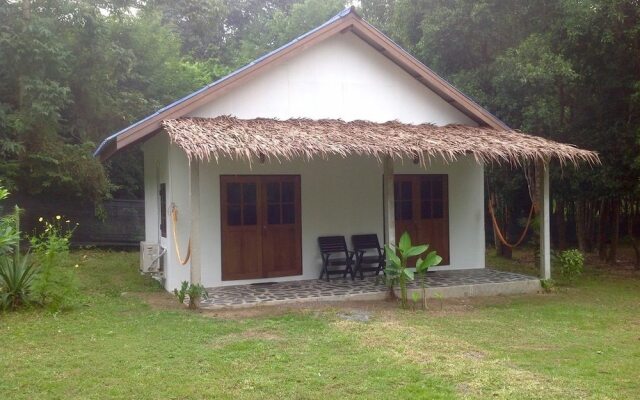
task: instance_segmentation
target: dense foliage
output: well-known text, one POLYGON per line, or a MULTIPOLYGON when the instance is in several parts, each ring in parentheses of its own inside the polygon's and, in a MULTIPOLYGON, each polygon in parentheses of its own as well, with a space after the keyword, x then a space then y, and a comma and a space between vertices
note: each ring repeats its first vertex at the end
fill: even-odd
MULTIPOLYGON (((136 149, 119 155, 104 167, 90 155, 97 141, 185 94, 221 76, 328 19, 350 2, 343 0, 0 0, 0 180, 14 192, 30 196, 65 198, 69 201, 96 203, 107 196, 140 197, 142 190, 141 161, 136 149)), ((425 63, 514 128, 601 152, 603 167, 594 169, 553 168, 554 237, 561 248, 568 241, 577 241, 582 251, 599 247, 603 257, 615 262, 615 249, 621 225, 633 233, 637 216, 640 167, 640 3, 636 0, 512 0, 362 0, 356 3, 364 17, 425 63)), ((516 229, 519 217, 528 210, 529 192, 522 172, 492 167, 488 174, 488 187, 499 201, 502 224, 516 229)))

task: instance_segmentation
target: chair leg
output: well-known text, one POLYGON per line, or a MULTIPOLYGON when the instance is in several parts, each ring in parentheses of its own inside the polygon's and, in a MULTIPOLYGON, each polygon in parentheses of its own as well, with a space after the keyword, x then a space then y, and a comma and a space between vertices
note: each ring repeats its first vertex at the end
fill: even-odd
POLYGON ((323 261, 323 268, 319 279, 320 279, 321 281, 326 274, 326 280, 329 281, 329 276, 328 263, 327 261, 323 261))

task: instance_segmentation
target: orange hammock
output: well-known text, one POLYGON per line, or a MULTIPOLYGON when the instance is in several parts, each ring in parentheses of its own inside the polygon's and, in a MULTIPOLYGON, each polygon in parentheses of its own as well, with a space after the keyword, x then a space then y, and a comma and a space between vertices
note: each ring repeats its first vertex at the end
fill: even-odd
POLYGON ((534 203, 532 202, 530 210, 526 224, 524 229, 521 235, 518 240, 515 244, 509 244, 506 240, 498 225, 493 208, 493 204, 495 200, 493 195, 490 195, 488 203, 488 210, 491 217, 494 229, 497 237, 503 245, 509 248, 514 248, 518 246, 522 243, 525 238, 527 232, 531 222, 534 211, 534 203))
POLYGON ((190 236, 188 242, 187 253, 185 259, 183 260, 180 254, 180 250, 179 248, 176 229, 177 229, 178 214, 177 207, 173 206, 171 211, 172 223, 172 227, 173 239, 177 258, 181 265, 185 265, 188 263, 191 256, 191 239, 190 236))

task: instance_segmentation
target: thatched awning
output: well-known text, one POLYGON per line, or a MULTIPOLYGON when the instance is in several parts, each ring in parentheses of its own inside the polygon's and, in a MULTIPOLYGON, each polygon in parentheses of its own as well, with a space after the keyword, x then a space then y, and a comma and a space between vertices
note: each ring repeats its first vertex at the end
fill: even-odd
POLYGON ((457 125, 437 126, 430 124, 413 125, 396 122, 376 123, 364 121, 319 120, 301 119, 279 120, 262 118, 245 120, 225 116, 213 118, 185 118, 164 120, 162 124, 172 141, 185 151, 188 157, 203 160, 218 159, 226 157, 251 161, 261 157, 279 160, 289 160, 300 157, 310 159, 316 157, 363 155, 375 157, 379 159, 388 156, 395 158, 417 158, 424 165, 430 157, 440 157, 449 162, 466 155, 473 155, 478 162, 518 164, 540 160, 547 161, 555 158, 563 165, 569 163, 576 164, 580 163, 595 164, 600 162, 597 153, 535 136, 513 131, 499 131, 494 129, 457 125))

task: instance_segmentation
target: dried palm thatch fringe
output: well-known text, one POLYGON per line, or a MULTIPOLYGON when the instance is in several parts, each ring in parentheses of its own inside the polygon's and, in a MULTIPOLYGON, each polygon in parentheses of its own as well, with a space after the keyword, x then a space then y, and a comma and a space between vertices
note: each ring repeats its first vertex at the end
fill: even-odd
POLYGON ((451 162, 462 156, 472 154, 477 162, 520 165, 535 161, 557 159, 561 165, 584 163, 592 165, 600 163, 597 153, 535 136, 513 131, 504 131, 460 125, 437 126, 430 124, 411 125, 394 121, 383 123, 360 121, 294 119, 282 120, 260 118, 246 120, 225 116, 213 118, 185 118, 165 120, 163 126, 172 141, 185 151, 189 159, 209 160, 222 158, 245 159, 251 162, 259 158, 274 159, 280 161, 301 158, 328 157, 334 155, 345 157, 353 155, 372 156, 380 160, 385 157, 400 158, 417 158, 422 165, 426 165, 429 159, 442 157, 446 162, 451 162))

